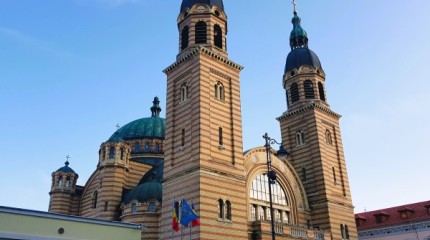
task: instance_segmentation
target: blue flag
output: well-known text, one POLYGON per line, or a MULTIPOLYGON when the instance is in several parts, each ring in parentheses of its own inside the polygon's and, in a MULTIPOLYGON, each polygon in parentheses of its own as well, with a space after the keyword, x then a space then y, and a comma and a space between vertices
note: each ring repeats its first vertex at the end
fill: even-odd
POLYGON ((194 220, 199 218, 192 209, 185 199, 182 199, 182 208, 180 222, 183 226, 188 227, 189 223, 193 221, 194 220))

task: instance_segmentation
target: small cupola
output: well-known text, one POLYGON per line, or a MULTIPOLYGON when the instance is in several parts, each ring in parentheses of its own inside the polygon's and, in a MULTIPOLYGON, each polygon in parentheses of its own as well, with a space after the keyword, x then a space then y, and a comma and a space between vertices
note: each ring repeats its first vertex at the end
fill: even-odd
POLYGON ((68 191, 73 192, 75 189, 77 180, 79 176, 78 175, 73 169, 69 167, 69 156, 67 156, 67 159, 64 166, 60 168, 56 171, 52 173, 52 182, 51 191, 68 191))

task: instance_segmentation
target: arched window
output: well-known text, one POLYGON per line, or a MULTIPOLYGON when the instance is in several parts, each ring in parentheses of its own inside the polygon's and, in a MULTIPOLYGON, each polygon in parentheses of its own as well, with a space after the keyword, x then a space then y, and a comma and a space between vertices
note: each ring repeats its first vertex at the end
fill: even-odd
POLYGON ((326 143, 330 145, 332 145, 332 140, 331 133, 327 128, 325 135, 326 139, 326 143))
POLYGON ((106 157, 106 152, 104 149, 102 152, 102 161, 104 161, 106 157))
POLYGON ((96 190, 93 194, 92 203, 92 208, 94 208, 94 210, 97 206, 98 197, 98 193, 96 190))
POLYGON ((137 213, 137 203, 132 203, 131 208, 131 213, 137 213))
POLYGON ((144 150, 146 153, 150 152, 150 144, 151 143, 147 142, 145 144, 144 150))
POLYGON ((153 213, 155 213, 157 209, 156 203, 154 202, 150 202, 148 206, 148 212, 153 213))
POLYGON ((343 224, 340 225, 341 235, 342 239, 345 239, 345 230, 343 224))
POLYGON ((314 99, 315 97, 314 89, 312 81, 308 80, 306 80, 303 85, 304 85, 305 98, 308 99, 314 99))
POLYGON ((224 201, 221 199, 219 199, 218 202, 218 208, 219 212, 218 213, 218 217, 219 219, 223 219, 224 217, 224 201))
POLYGON ((288 93, 289 95, 288 90, 286 90, 286 98, 287 106, 288 108, 290 103, 289 102, 289 98, 288 93))
POLYGON ((154 146, 154 151, 155 153, 159 153, 160 151, 160 146, 157 142, 154 146))
POLYGON ((296 142, 297 146, 299 146, 305 144, 305 135, 303 131, 300 131, 296 133, 296 142))
POLYGON ((124 158, 124 150, 122 147, 120 150, 120 159, 123 160, 124 158))
POLYGON ((60 188, 63 184, 63 177, 61 176, 59 176, 58 181, 58 186, 60 186, 60 188))
POLYGON ((345 232, 345 239, 349 239, 349 230, 347 225, 344 226, 345 232))
POLYGON ((223 47, 223 40, 222 31, 221 27, 217 24, 214 27, 214 42, 215 46, 222 49, 223 47))
POLYGON ((136 153, 140 153, 141 151, 141 146, 138 142, 134 147, 134 148, 133 152, 136 153))
POLYGON ((323 84, 320 82, 318 82, 318 86, 319 96, 322 101, 326 101, 324 90, 323 84))
POLYGON ((187 84, 185 82, 181 87, 180 103, 181 102, 183 102, 188 99, 188 91, 189 89, 187 84))
POLYGON ((189 28, 190 27, 186 26, 182 29, 181 36, 181 50, 183 50, 188 47, 189 41, 189 28))
MULTIPOLYGON (((261 220, 270 220, 270 208, 266 207, 269 203, 269 199, 268 178, 266 172, 257 176, 252 182, 252 184, 249 190, 249 194, 251 203, 251 214, 250 219, 261 220)), ((287 199, 285 191, 277 181, 275 181, 274 184, 271 184, 273 206, 274 208, 274 220, 284 223, 289 223, 289 212, 290 208, 287 199)))
POLYGON ((195 44, 203 44, 207 43, 207 26, 205 22, 201 21, 200 21, 196 23, 195 28, 195 44))
POLYGON ((65 187, 68 188, 69 188, 71 184, 71 179, 69 175, 66 179, 65 187))
POLYGON ((115 158, 115 148, 113 147, 112 146, 109 150, 109 159, 111 160, 115 158))
POLYGON ((231 221, 232 219, 232 214, 231 203, 228 199, 226 202, 226 219, 231 221))
POLYGON ((223 87, 222 83, 218 82, 215 86, 215 98, 219 100, 224 101, 225 99, 224 87, 223 87))
MULTIPOLYGON (((268 180, 267 174, 264 173, 259 175, 253 180, 252 185, 250 191, 250 197, 253 199, 267 202, 269 201, 269 197, 268 180)), ((275 183, 271 185, 272 187, 272 197, 273 203, 281 205, 286 205, 287 203, 286 195, 284 191, 277 181, 275 181, 275 183)))
POLYGON ((290 87, 291 93, 291 97, 292 103, 299 101, 300 99, 299 91, 297 83, 293 83, 290 87))

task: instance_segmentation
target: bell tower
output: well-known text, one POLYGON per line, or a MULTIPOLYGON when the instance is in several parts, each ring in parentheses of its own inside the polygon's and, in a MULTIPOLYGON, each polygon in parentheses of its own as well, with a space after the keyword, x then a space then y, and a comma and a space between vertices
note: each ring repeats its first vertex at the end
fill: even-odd
POLYGON ((282 83, 286 94, 287 111, 277 118, 280 124, 283 143, 290 152, 290 160, 301 177, 305 187, 310 207, 311 215, 309 222, 312 227, 330 231, 333 239, 358 239, 356 230, 352 203, 339 124, 340 115, 332 111, 328 103, 325 88, 325 74, 318 57, 308 46, 308 37, 306 32, 301 26, 301 19, 295 9, 292 20, 293 28, 290 37, 291 52, 288 54, 282 83))
POLYGON ((228 59, 226 43, 227 27, 227 18, 222 0, 183 0, 177 21, 179 33, 179 52, 175 62, 164 70, 167 77, 166 135, 163 186, 162 232, 161 239, 181 239, 181 232, 174 232, 171 226, 174 200, 179 201, 183 198, 189 201, 193 201, 201 222, 200 226, 191 228, 183 227, 183 234, 195 239, 247 239, 247 206, 243 201, 246 197, 245 176, 243 162, 243 154, 239 74, 243 67, 228 59))

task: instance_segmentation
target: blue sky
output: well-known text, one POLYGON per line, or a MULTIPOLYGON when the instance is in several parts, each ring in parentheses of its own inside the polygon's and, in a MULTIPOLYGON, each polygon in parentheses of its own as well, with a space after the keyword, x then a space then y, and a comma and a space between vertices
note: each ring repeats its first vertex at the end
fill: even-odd
MULTIPOLYGON (((0 4, 0 124, 2 131, 0 142, 1 161, 0 176, 0 205, 47 210, 52 172, 61 167, 69 154, 72 168, 79 173, 79 184, 83 185, 96 167, 99 147, 116 130, 115 124, 123 125, 133 120, 150 115, 149 107, 154 96, 159 96, 165 111, 166 76, 161 71, 173 62, 178 52, 178 34, 176 21, 181 1, 117 0, 18 0, 10 1, 2 0, 0 4)), ((430 114, 427 100, 430 87, 429 79, 430 33, 430 0, 418 0, 410 2, 386 0, 334 1, 298 1, 298 8, 303 28, 308 32, 310 48, 319 56, 326 74, 327 97, 332 109, 342 115, 341 123, 342 135, 354 205, 358 212, 429 200, 430 194, 425 185, 430 165, 428 150, 430 146, 430 114)), ((243 0, 224 0, 229 20, 228 47, 230 58, 245 67, 241 75, 241 83, 244 147, 247 149, 265 144, 261 136, 266 132, 280 141, 279 123, 274 119, 287 109, 281 82, 286 55, 290 52, 288 38, 291 30, 292 6, 289 1, 273 0, 260 3, 243 0)))

